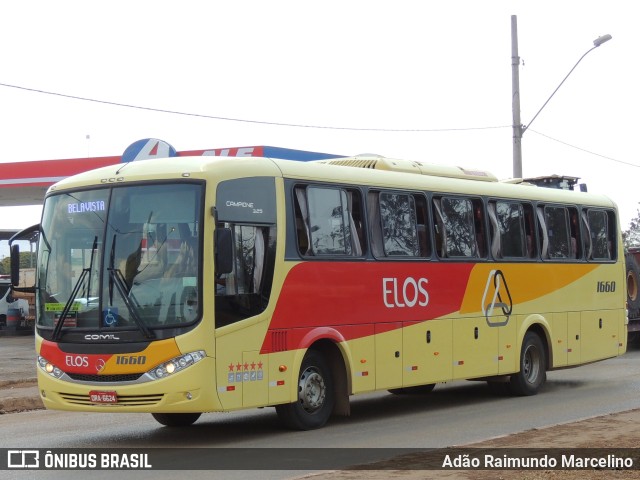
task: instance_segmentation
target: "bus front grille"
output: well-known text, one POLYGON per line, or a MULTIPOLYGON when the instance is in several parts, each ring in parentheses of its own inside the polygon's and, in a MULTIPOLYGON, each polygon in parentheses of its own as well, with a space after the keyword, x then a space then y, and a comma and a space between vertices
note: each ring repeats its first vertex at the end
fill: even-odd
MULTIPOLYGON (((147 395, 118 395, 117 403, 113 404, 114 407, 121 406, 149 406, 154 405, 160 402, 164 395, 162 394, 149 394, 147 395)), ((67 403, 75 405, 84 405, 88 406, 92 405, 97 406, 105 406, 105 404, 92 402, 88 394, 78 394, 64 393, 60 392, 59 394, 62 399, 67 403)))
POLYGON ((70 378, 77 381, 102 383, 107 382, 126 382, 135 381, 139 379, 144 373, 128 374, 106 375, 93 375, 70 373, 66 373, 70 378))

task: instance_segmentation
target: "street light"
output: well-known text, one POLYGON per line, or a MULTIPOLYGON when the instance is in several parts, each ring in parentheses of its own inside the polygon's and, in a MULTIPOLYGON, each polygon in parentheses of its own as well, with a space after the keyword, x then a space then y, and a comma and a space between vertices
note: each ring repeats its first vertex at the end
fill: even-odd
POLYGON ((571 74, 586 55, 596 48, 612 39, 611 35, 607 34, 599 37, 593 41, 594 46, 584 53, 534 116, 528 125, 521 125, 520 120, 519 87, 519 79, 518 75, 519 59, 517 51, 517 34, 516 17, 512 15, 512 66, 513 74, 512 81, 513 95, 512 99, 513 111, 513 178, 522 178, 522 157, 521 142, 522 136, 555 94, 571 74))
POLYGON ((581 58, 580 58, 558 86, 534 116, 528 125, 523 125, 522 134, 526 131, 538 115, 551 99, 584 57, 590 52, 604 43, 612 39, 611 35, 607 34, 607 35, 602 36, 593 41, 595 47, 593 47, 583 54, 581 58))

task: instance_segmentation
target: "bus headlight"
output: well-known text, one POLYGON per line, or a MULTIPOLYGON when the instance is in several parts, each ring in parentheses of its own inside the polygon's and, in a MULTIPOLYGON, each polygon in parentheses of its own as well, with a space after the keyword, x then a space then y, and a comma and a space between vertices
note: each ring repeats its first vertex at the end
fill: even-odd
POLYGON ((155 367, 146 373, 155 379, 161 379, 183 370, 205 358, 205 351, 194 351, 174 358, 162 364, 155 367))
POLYGON ((49 375, 57 379, 61 377, 64 373, 64 372, 45 358, 41 356, 38 356, 37 362, 40 369, 49 375))

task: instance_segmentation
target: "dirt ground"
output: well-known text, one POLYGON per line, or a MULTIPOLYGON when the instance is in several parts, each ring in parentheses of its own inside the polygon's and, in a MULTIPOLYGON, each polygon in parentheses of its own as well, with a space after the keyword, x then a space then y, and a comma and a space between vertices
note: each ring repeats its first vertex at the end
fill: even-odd
MULTIPOLYGON (((535 429, 464 446, 464 448, 492 449, 497 448, 518 448, 567 449, 566 453, 570 455, 572 449, 586 448, 623 449, 632 448, 637 449, 640 445, 640 409, 624 412, 541 429, 535 429)), ((640 470, 620 470, 604 469, 582 470, 530 470, 526 471, 502 470, 419 470, 426 463, 425 454, 415 454, 377 464, 382 470, 351 470, 326 473, 307 477, 311 480, 342 480, 379 479, 406 480, 429 479, 493 480, 512 479, 530 480, 549 479, 559 480, 608 479, 640 479, 640 470), (405 466, 410 462, 412 470, 393 470, 394 466, 400 462, 405 466)), ((635 457, 637 466, 639 453, 635 457)))

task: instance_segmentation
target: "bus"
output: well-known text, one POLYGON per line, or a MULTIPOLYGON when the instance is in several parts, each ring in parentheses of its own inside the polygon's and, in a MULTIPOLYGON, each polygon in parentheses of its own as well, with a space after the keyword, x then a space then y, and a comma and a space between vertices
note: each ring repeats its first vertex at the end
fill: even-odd
POLYGON ((622 355, 626 351, 625 264, 616 205, 605 196, 544 188, 516 181, 500 181, 488 172, 368 155, 302 162, 269 158, 185 157, 136 161, 84 172, 54 184, 46 194, 41 221, 12 238, 12 261, 20 255, 15 239, 38 235, 36 286, 36 337, 38 390, 47 409, 92 412, 147 412, 165 426, 187 426, 204 413, 273 406, 286 427, 303 430, 323 427, 332 415, 350 415, 350 395, 386 390, 394 394, 428 393, 439 383, 460 380, 484 380, 495 393, 528 396, 540 392, 549 371, 574 367, 622 355))

